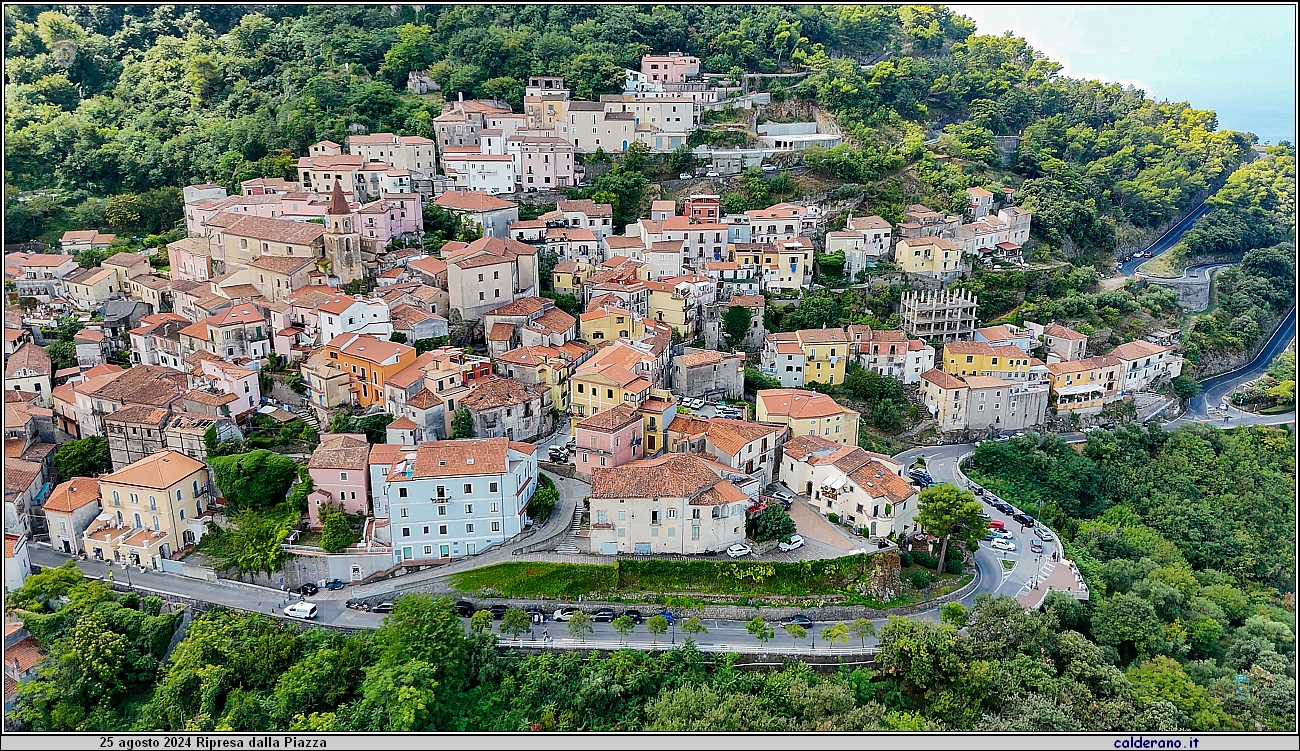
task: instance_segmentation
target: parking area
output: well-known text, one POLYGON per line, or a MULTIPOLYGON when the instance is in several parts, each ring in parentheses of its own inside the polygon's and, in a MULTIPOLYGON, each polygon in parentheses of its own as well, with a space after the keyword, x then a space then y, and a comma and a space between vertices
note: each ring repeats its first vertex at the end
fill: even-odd
POLYGON ((703 400, 684 399, 680 403, 683 407, 687 408, 692 416, 702 419, 709 420, 719 417, 744 420, 752 418, 746 405, 738 404, 734 405, 714 404, 707 403, 703 400))
POLYGON ((865 541, 855 542, 846 534, 820 514, 805 500, 801 497, 793 501, 788 511, 791 518, 795 523, 797 531, 809 544, 816 543, 841 551, 846 551, 859 547, 865 547, 865 541))

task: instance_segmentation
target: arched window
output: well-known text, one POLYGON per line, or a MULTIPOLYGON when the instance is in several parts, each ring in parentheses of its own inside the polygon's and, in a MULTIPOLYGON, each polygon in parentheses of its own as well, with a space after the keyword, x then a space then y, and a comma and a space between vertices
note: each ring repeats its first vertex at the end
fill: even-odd
POLYGON ((137 529, 143 526, 140 514, 136 513, 134 516, 134 525, 137 529))

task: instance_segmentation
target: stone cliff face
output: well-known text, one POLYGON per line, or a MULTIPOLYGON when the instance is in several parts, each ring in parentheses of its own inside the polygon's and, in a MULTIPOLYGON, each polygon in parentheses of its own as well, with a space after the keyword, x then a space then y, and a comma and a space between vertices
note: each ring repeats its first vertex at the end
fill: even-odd
POLYGON ((888 602, 896 598, 902 590, 901 563, 897 551, 890 551, 885 553, 871 556, 867 560, 865 570, 854 588, 861 595, 871 597, 883 602, 888 602))

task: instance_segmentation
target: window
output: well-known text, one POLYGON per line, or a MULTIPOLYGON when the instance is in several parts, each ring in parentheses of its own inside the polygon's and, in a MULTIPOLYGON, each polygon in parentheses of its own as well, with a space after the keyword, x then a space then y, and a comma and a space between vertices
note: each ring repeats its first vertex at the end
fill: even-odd
POLYGON ((407 488, 402 486, 399 490, 398 494, 400 498, 407 498, 407 488))
POLYGON ((500 532, 500 522, 495 521, 491 523, 491 532, 500 532))
POLYGON ((346 472, 340 472, 340 480, 345 482, 348 478, 348 473, 346 472))
POLYGON ((437 515, 443 516, 447 515, 447 506, 444 504, 437 506, 437 515))
POLYGON ((473 504, 465 504, 465 512, 468 516, 473 514, 473 504))
MULTIPOLYGON (((493 493, 497 492, 497 484, 494 482, 488 482, 488 492, 493 493)), ((496 511, 496 508, 491 510, 496 511)), ((493 504, 494 506, 497 504, 493 504)))
POLYGON ((465 525, 466 529, 466 534, 474 534, 474 523, 468 523, 465 525))
POLYGON ((444 535, 444 536, 448 534, 448 525, 439 525, 439 535, 444 535))
POLYGON ((401 530, 402 537, 410 537, 410 527, 402 527, 401 530))
POLYGON ((402 508, 400 512, 400 517, 403 518, 408 518, 409 516, 409 510, 405 508, 402 508))

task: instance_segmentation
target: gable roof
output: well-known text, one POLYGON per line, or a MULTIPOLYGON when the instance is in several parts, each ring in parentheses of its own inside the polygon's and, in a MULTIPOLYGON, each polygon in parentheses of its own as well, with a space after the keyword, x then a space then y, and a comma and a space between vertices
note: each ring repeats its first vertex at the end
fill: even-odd
POLYGON ((811 419, 842 414, 857 413, 839 404, 827 395, 798 389, 770 389, 757 391, 757 399, 762 402, 769 417, 787 417, 791 419, 811 419))
POLYGON ((82 477, 75 477, 56 486, 43 506, 46 511, 51 511, 69 513, 77 509, 99 501, 99 483, 97 479, 82 477))
POLYGON ((22 344, 17 351, 8 357, 5 363, 5 377, 13 377, 21 369, 26 368, 40 375, 52 375, 53 371, 50 357, 46 350, 36 345, 31 340, 22 344))
POLYGON ((166 489, 194 473, 204 469, 206 465, 182 453, 171 450, 165 450, 146 457, 114 472, 101 476, 100 481, 106 483, 118 483, 154 489, 166 489))
POLYGON ((652 459, 635 461, 616 468, 593 468, 591 498, 648 498, 661 497, 690 499, 690 505, 718 505, 748 498, 728 481, 721 479, 721 473, 732 469, 692 454, 671 453, 652 459), (711 494, 705 494, 720 485, 729 486, 711 494))
POLYGON ((784 429, 756 423, 737 420, 714 418, 708 422, 706 437, 709 442, 728 455, 735 456, 749 443, 775 434, 784 429))
MULTIPOLYGON (((250 215, 241 215, 235 221, 225 224, 224 231, 236 237, 245 237, 279 243, 291 244, 310 245, 325 234, 325 229, 322 225, 312 222, 303 222, 250 215)), ((213 224, 213 220, 209 220, 208 224, 213 224)))
POLYGON ((422 443, 413 454, 412 478, 431 478, 470 475, 497 474, 505 472, 508 466, 507 455, 509 440, 504 438, 448 440, 422 443))
POLYGON ((483 191, 446 191, 434 200, 433 204, 447 209, 476 212, 482 212, 512 208, 517 204, 494 197, 483 191))

